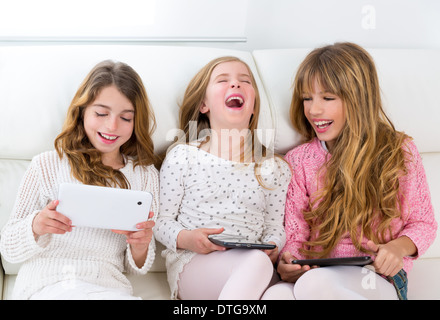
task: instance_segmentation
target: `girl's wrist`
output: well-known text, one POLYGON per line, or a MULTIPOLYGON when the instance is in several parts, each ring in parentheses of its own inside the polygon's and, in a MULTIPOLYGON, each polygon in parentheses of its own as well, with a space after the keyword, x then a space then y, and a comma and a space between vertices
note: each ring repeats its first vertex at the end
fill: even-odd
POLYGON ((189 234, 190 230, 182 229, 178 234, 176 242, 176 248, 179 249, 187 249, 187 244, 186 246, 187 240, 187 238, 189 234))
POLYGON ((133 260, 138 268, 140 268, 144 265, 147 255, 148 257, 149 246, 145 246, 139 247, 141 246, 135 246, 130 244, 130 249, 133 260))
POLYGON ((408 256, 413 256, 417 255, 417 248, 411 239, 407 236, 402 236, 396 239, 395 238, 396 243, 400 248, 402 251, 403 257, 408 256))

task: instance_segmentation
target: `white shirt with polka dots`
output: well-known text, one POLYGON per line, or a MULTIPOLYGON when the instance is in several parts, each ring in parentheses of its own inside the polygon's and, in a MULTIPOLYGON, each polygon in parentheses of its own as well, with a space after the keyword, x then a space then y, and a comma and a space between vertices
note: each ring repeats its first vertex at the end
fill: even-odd
POLYGON ((162 254, 166 259, 168 278, 171 287, 172 297, 176 297, 178 275, 183 270, 183 266, 190 261, 195 253, 189 251, 176 248, 177 234, 184 229, 192 230, 199 228, 225 228, 223 235, 238 237, 251 241, 258 240, 266 242, 274 241, 280 250, 284 245, 285 241, 284 222, 284 209, 287 189, 291 174, 287 163, 277 158, 264 161, 261 170, 261 176, 264 187, 260 185, 255 175, 255 163, 245 164, 220 158, 193 145, 180 144, 173 148, 167 155, 160 172, 160 208, 155 230, 156 239, 168 247, 162 254))

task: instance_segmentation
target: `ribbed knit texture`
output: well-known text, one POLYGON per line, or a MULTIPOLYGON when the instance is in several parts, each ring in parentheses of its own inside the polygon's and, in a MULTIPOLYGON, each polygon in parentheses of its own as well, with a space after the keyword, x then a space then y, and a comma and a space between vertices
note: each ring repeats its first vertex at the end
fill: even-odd
MULTIPOLYGON (((134 263, 129 247, 126 243, 125 236, 114 233, 110 230, 81 227, 74 227, 73 231, 63 235, 49 234, 39 237, 36 242, 32 229, 32 222, 37 213, 51 201, 57 199, 59 185, 64 182, 73 183, 81 183, 72 177, 69 163, 66 157, 61 160, 55 151, 51 151, 40 154, 34 158, 24 176, 10 219, 2 231, 0 246, 1 253, 5 259, 12 263, 23 263, 17 277, 13 293, 13 299, 27 299, 35 292, 48 285, 59 281, 78 279, 106 287, 117 288, 132 293, 131 285, 123 273, 146 274, 154 261, 155 253, 155 241, 151 241, 147 258, 143 267, 139 269, 134 263)), ((154 221, 158 211, 158 197, 159 187, 157 170, 153 166, 133 168, 133 161, 127 158, 126 165, 120 171, 124 174, 131 185, 131 189, 150 191, 154 197, 151 211, 155 212, 154 221)))
MULTIPOLYGON (((404 257, 404 268, 407 273, 411 270, 414 259, 423 254, 433 242, 436 236, 437 224, 434 217, 434 213, 427 181, 421 157, 413 141, 407 141, 404 146, 412 156, 407 160, 408 175, 400 179, 400 191, 405 201, 402 207, 404 213, 402 219, 394 219, 392 223, 393 237, 398 237, 406 235, 413 241, 418 251, 416 257, 404 257)), ((304 258, 299 251, 303 242, 309 240, 310 233, 309 228, 303 217, 302 210, 308 206, 310 197, 318 190, 317 181, 318 170, 324 165, 326 160, 330 155, 323 148, 319 140, 315 138, 312 142, 301 145, 287 153, 285 159, 291 164, 293 171, 293 176, 288 189, 285 214, 286 244, 281 253, 288 251, 298 259, 304 258)), ((331 254, 331 257, 357 256, 362 255, 354 246, 347 232, 331 254)), ((364 239, 362 243, 365 248, 368 239, 364 239)))

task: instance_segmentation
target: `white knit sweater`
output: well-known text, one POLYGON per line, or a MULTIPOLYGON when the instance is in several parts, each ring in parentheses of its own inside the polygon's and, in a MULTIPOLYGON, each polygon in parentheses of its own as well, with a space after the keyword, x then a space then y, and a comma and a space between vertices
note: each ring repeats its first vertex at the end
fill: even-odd
MULTIPOLYGON (((32 222, 37 213, 51 201, 57 199, 58 187, 61 182, 80 183, 71 176, 71 169, 67 158, 60 159, 55 151, 51 151, 40 154, 33 159, 22 181, 13 210, 7 225, 3 228, 0 243, 0 249, 5 259, 12 263, 23 263, 17 277, 13 293, 13 299, 27 299, 34 293, 46 286, 59 281, 76 279, 111 288, 118 288, 128 293, 132 292, 131 284, 122 272, 141 274, 146 274, 154 261, 155 253, 155 240, 151 241, 147 258, 143 267, 139 269, 134 262, 129 247, 126 243, 125 236, 114 233, 110 230, 80 227, 74 227, 72 232, 61 235, 49 234, 42 236, 35 240, 32 229, 32 222)), ((152 210, 156 218, 158 210, 158 194, 159 190, 158 173, 154 166, 133 168, 133 160, 127 159, 125 167, 119 170, 125 175, 133 190, 145 190, 151 192, 154 196, 152 210)))

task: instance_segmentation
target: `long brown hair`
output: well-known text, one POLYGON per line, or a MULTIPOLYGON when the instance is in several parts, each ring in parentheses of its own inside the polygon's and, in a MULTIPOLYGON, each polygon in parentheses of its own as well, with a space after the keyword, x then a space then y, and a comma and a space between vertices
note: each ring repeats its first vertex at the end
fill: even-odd
POLYGON ((135 112, 134 119, 134 128, 131 138, 119 149, 123 155, 133 158, 134 166, 156 164, 157 160, 152 139, 152 134, 156 125, 155 119, 144 86, 140 77, 131 67, 124 63, 106 60, 96 65, 85 78, 76 93, 69 107, 62 131, 55 140, 55 148, 61 158, 65 155, 69 161, 73 177, 85 184, 104 186, 118 186, 125 189, 130 187, 125 177, 121 172, 103 164, 100 152, 93 147, 85 132, 83 120, 85 110, 96 98, 103 88, 113 85, 132 103, 135 112))
POLYGON ((300 65, 294 83, 294 90, 290 111, 291 123, 304 137, 306 142, 312 140, 316 135, 314 130, 304 115, 303 94, 312 91, 314 81, 317 80, 320 86, 328 92, 336 95, 342 99, 346 117, 346 124, 339 136, 328 160, 317 177, 320 188, 312 197, 308 208, 304 210, 304 217, 310 226, 311 238, 304 245, 302 251, 306 256, 321 257, 328 256, 338 243, 344 233, 349 233, 352 241, 358 250, 366 252, 361 240, 365 237, 379 244, 392 237, 390 224, 392 220, 402 216, 399 193, 399 178, 406 174, 405 155, 402 145, 409 137, 403 133, 396 131, 392 123, 383 110, 377 73, 373 60, 365 50, 356 44, 348 43, 338 43, 313 50, 300 65))

